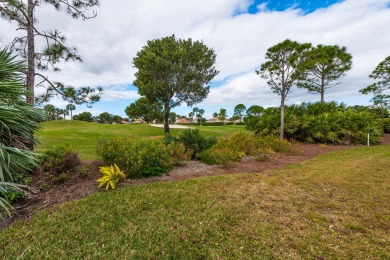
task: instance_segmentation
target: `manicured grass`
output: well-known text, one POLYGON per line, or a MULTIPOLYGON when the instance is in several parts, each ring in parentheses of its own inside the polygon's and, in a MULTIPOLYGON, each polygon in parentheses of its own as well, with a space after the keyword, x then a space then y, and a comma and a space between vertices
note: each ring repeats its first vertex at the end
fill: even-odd
MULTIPOLYGON (((163 129, 154 127, 144 124, 139 124, 135 125, 131 124, 127 125, 110 125, 84 122, 80 121, 60 120, 62 121, 53 121, 42 123, 42 130, 38 131, 37 134, 40 144, 35 151, 41 152, 53 146, 67 143, 80 153, 81 160, 90 160, 97 159, 96 148, 99 140, 113 136, 134 137, 152 137, 163 136, 163 129)), ((214 135, 220 137, 228 136, 236 132, 242 131, 246 130, 244 126, 233 126, 205 127, 198 127, 204 135, 214 135)), ((171 134, 176 135, 183 130, 179 129, 171 129, 171 134)))
POLYGON ((303 163, 291 165, 280 171, 272 171, 260 174, 243 174, 194 179, 177 182, 151 184, 98 193, 78 201, 66 204, 52 212, 41 212, 28 223, 17 223, 0 233, 0 258, 16 258, 22 255, 27 259, 57 258, 66 259, 110 259, 123 258, 146 259, 309 259, 390 259, 390 145, 352 149, 331 153, 303 163))

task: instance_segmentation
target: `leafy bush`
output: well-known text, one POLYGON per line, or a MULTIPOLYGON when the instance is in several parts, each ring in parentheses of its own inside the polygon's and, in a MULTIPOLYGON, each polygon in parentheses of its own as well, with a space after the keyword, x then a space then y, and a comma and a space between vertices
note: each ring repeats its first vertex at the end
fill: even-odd
POLYGON ((385 118, 384 121, 384 133, 390 133, 390 118, 385 118))
POLYGON ((256 157, 254 158, 258 161, 263 162, 267 161, 271 159, 272 155, 276 154, 275 153, 271 148, 260 148, 256 150, 252 155, 256 157))
POLYGON ((231 142, 247 155, 251 155, 255 156, 259 154, 272 154, 272 152, 278 152, 290 154, 295 153, 295 150, 292 144, 288 141, 275 136, 256 136, 250 133, 240 132, 228 137, 227 140, 229 142, 231 142), (270 153, 267 151, 272 151, 270 153))
POLYGON ((143 177, 158 176, 170 170, 171 169, 170 156, 170 152, 168 148, 161 139, 149 139, 127 138, 110 138, 99 142, 99 146, 97 148, 97 152, 105 165, 110 165, 117 164, 123 171, 127 177, 134 177, 139 178, 143 177))
POLYGON ((260 137, 254 135, 250 133, 239 132, 225 139, 221 139, 212 147, 198 154, 197 157, 207 164, 219 164, 226 165, 231 162, 236 162, 241 160, 246 155, 255 157, 259 161, 266 161, 270 159, 272 155, 276 152, 288 153, 289 154, 295 153, 295 150, 292 144, 286 140, 274 136, 260 137))
MULTIPOLYGON (((322 103, 306 103, 299 105, 286 106, 285 115, 285 134, 286 138, 304 142, 326 143, 337 144, 366 144, 367 133, 370 133, 372 144, 378 144, 381 136, 380 125, 374 115, 370 112, 365 110, 361 111, 353 108, 348 108, 343 104, 337 104, 336 102, 322 103)), ((274 135, 278 135, 280 126, 280 108, 267 108, 261 116, 247 121, 247 128, 261 136, 274 135)))
POLYGON ((225 141, 230 142, 235 146, 239 148, 238 149, 248 155, 255 153, 259 146, 258 141, 257 143, 257 138, 252 134, 250 133, 240 132, 231 136, 225 141))
POLYGON ((262 137, 257 137, 256 140, 257 144, 259 148, 271 150, 271 151, 285 153, 290 154, 294 154, 295 150, 293 146, 289 141, 276 136, 266 136, 262 137))
POLYGON ((234 143, 223 139, 219 139, 217 143, 210 148, 204 151, 199 153, 197 157, 204 162, 212 165, 214 164, 227 165, 231 162, 240 162, 245 155, 245 153, 240 150, 234 143))
POLYGON ((54 182, 61 183, 65 182, 68 178, 69 173, 75 172, 76 168, 81 163, 77 152, 73 151, 68 145, 63 145, 61 146, 56 146, 44 152, 42 156, 41 165, 41 170, 47 174, 49 179, 54 182))
POLYGON ((191 149, 192 153, 191 159, 195 159, 198 153, 206 150, 216 143, 217 141, 216 137, 206 137, 202 135, 201 134, 199 130, 200 129, 186 129, 179 133, 179 141, 183 143, 187 150, 187 151, 191 149))
POLYGON ((175 166, 182 165, 184 161, 188 161, 191 157, 191 152, 187 150, 183 143, 182 143, 178 141, 177 142, 173 142, 167 145, 168 149, 170 153, 170 158, 171 164, 175 166))
POLYGON ((106 189, 107 191, 110 186, 112 188, 110 189, 115 189, 117 184, 120 180, 125 178, 125 175, 116 164, 106 167, 101 167, 99 168, 101 173, 103 173, 103 177, 100 178, 96 181, 99 182, 99 188, 105 185, 106 185, 106 189))

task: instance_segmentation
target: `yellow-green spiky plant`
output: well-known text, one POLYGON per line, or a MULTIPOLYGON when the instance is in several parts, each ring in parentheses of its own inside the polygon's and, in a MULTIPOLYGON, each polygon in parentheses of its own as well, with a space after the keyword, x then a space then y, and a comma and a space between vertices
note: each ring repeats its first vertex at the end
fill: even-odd
POLYGON ((101 173, 103 173, 103 177, 100 178, 96 181, 99 182, 99 188, 104 186, 105 185, 106 185, 106 189, 107 191, 110 186, 113 189, 115 189, 117 184, 120 180, 125 178, 125 175, 116 164, 113 165, 105 167, 101 167, 99 168, 101 173))

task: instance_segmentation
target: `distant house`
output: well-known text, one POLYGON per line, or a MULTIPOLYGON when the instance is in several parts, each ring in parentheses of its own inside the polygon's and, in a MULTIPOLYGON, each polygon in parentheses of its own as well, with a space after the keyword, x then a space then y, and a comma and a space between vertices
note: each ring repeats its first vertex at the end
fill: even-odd
POLYGON ((120 123, 121 124, 129 124, 129 122, 127 121, 122 120, 120 123))
POLYGON ((131 121, 131 123, 138 124, 146 123, 143 119, 139 118, 137 119, 135 119, 131 121))
POLYGON ((190 121, 185 118, 180 118, 176 120, 175 123, 178 124, 187 124, 192 123, 190 121))
POLYGON ((216 117, 213 118, 209 119, 208 118, 207 122, 223 122, 220 120, 216 117))

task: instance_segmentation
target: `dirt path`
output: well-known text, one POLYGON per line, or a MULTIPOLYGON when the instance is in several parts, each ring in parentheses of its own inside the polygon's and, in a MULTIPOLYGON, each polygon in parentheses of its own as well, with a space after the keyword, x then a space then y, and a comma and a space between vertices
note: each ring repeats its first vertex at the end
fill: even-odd
MULTIPOLYGON (((267 162, 260 162, 253 160, 243 160, 242 162, 234 163, 226 167, 215 165, 208 165, 198 161, 188 161, 185 166, 177 167, 167 174, 163 176, 143 179, 132 179, 119 183, 118 187, 132 186, 155 182, 181 180, 198 177, 219 175, 223 174, 246 173, 259 173, 271 169, 279 169, 286 165, 311 159, 319 155, 334 151, 356 147, 358 146, 336 146, 330 145, 326 146, 317 144, 297 144, 298 154, 294 155, 276 154, 267 162)), ((77 175, 73 176, 64 184, 54 186, 46 190, 42 190, 44 180, 40 175, 33 176, 33 181, 30 185, 34 191, 24 199, 15 205, 16 211, 12 217, 0 223, 0 230, 18 219, 30 219, 33 214, 43 209, 50 210, 62 203, 79 199, 96 192, 104 192, 104 189, 98 189, 96 180, 101 176, 99 169, 99 162, 87 162, 90 166, 90 170, 88 175, 82 177, 77 175)), ((390 133, 383 138, 383 144, 390 144, 390 133)))

